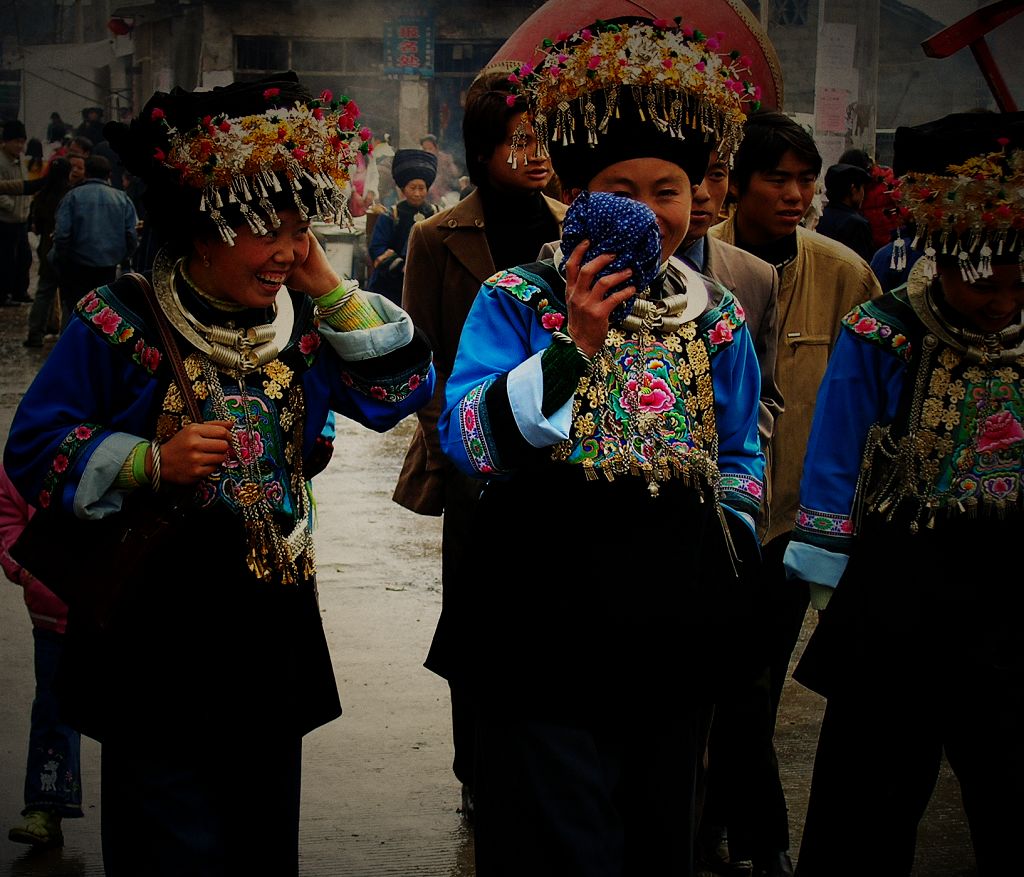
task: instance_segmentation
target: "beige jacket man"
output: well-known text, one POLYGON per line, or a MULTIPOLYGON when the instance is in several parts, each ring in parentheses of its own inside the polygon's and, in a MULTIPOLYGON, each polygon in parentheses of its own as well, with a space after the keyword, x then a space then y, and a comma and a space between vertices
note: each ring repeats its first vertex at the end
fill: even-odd
MULTIPOLYGON (((846 247, 817 233, 797 227, 797 257, 782 270, 778 300, 778 348, 775 371, 776 383, 785 401, 785 410, 778 416, 768 455, 771 476, 767 479, 769 494, 769 520, 764 544, 793 529, 799 502, 800 480, 818 389, 840 329, 840 321, 855 305, 882 294, 881 287, 866 262, 846 247)), ((735 218, 711 227, 708 237, 735 244, 735 218)))

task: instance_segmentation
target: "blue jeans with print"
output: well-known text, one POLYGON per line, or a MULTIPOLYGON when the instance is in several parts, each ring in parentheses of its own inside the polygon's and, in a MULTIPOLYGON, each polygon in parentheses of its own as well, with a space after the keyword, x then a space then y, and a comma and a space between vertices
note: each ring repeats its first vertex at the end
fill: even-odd
POLYGON ((46 810, 67 817, 82 817, 81 801, 80 734, 61 721, 57 701, 51 688, 63 647, 63 634, 35 627, 33 631, 36 687, 32 708, 28 759, 24 791, 25 810, 46 810))

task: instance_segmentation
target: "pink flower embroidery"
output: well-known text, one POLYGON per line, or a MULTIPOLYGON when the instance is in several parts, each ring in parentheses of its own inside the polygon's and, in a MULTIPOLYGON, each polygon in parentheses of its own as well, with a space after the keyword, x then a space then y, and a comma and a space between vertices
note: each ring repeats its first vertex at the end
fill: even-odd
POLYGON ((309 355, 319 348, 321 341, 321 336, 316 332, 309 332, 300 337, 299 344, 300 352, 304 355, 309 355))
POLYGON ((853 522, 849 519, 845 519, 840 522, 839 527, 840 531, 844 534, 851 535, 854 531, 853 522))
POLYGON ((564 316, 556 312, 542 314, 541 319, 542 326, 549 331, 559 331, 564 323, 564 316))
POLYGON ((523 283, 522 278, 510 273, 506 273, 494 282, 494 285, 503 288, 512 288, 518 286, 523 283))
POLYGON ((712 343, 717 346, 728 342, 733 339, 732 327, 724 320, 720 320, 709 334, 709 338, 712 343))
POLYGON ((741 305, 736 301, 735 308, 735 312, 737 319, 741 321, 745 319, 745 311, 741 305))
POLYGON ((69 460, 67 456, 63 454, 59 454, 54 458, 53 465, 54 472, 61 473, 66 471, 69 464, 69 460))
POLYGON ((354 381, 350 374, 346 372, 341 372, 340 378, 343 384, 350 387, 354 386, 354 381))
POLYGON ((387 394, 384 388, 377 385, 375 385, 370 388, 369 393, 371 397, 379 400, 383 400, 386 398, 387 394))
POLYGON ((989 416, 983 423, 976 444, 977 450, 983 453, 996 451, 1007 448, 1024 440, 1024 429, 1019 422, 1015 419, 1010 411, 1004 410, 989 416))
POLYGON ((161 360, 161 354, 155 347, 146 347, 141 354, 141 360, 143 367, 152 372, 157 370, 161 360))
POLYGON ((95 291, 91 291, 80 303, 80 307, 87 313, 92 313, 100 307, 102 303, 95 291))
POLYGON ((50 505, 51 499, 51 495, 49 491, 45 490, 40 492, 38 499, 39 499, 39 504, 41 508, 46 508, 50 505))
POLYGON ((853 327, 856 332, 860 334, 869 334, 877 330, 878 324, 875 319, 867 317, 861 317, 853 327))
POLYGON ((410 391, 413 391, 417 389, 421 382, 420 375, 414 374, 409 377, 408 386, 410 391))
POLYGON ((236 433, 242 463, 248 464, 262 457, 264 452, 264 448, 262 437, 257 433, 252 433, 248 430, 238 430, 236 433))
POLYGON ((993 478, 985 482, 985 486, 988 492, 998 498, 1003 498, 1012 493, 1016 485, 1015 480, 1009 477, 1003 476, 993 478))
POLYGON ((476 425, 476 420, 474 411, 471 408, 467 407, 464 412, 463 419, 463 423, 464 427, 467 432, 474 432, 476 425))
POLYGON ((77 439, 83 441, 89 439, 93 435, 93 431, 90 427, 83 425, 76 427, 74 434, 77 439))
POLYGON ((642 384, 638 384, 636 380, 629 380, 626 385, 630 396, 637 393, 639 410, 643 412, 660 413, 670 410, 677 400, 663 379, 655 377, 648 372, 643 376, 642 384))
POLYGON ((91 321, 102 329, 104 333, 110 335, 114 334, 122 322, 121 318, 109 307, 105 307, 92 317, 91 321))

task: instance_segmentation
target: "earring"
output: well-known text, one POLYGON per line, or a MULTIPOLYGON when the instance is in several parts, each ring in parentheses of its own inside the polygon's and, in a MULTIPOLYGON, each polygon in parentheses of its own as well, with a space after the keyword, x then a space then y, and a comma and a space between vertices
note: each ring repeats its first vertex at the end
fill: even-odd
POLYGON ((208 254, 203 254, 202 259, 203 266, 206 268, 211 268, 211 263, 208 254))

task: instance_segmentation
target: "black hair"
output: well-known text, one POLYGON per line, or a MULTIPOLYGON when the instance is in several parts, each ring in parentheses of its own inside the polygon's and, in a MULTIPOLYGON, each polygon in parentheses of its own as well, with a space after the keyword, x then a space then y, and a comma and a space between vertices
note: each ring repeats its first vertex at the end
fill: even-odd
POLYGON ((822 158, 811 135, 794 120, 777 111, 758 111, 749 116, 744 127, 744 138, 736 154, 730 176, 730 184, 735 185, 741 194, 746 190, 754 173, 774 170, 787 152, 792 151, 798 159, 810 165, 816 176, 821 173, 822 158))
POLYGON ((59 202, 69 187, 69 179, 71 172, 71 163, 67 158, 57 157, 50 162, 43 186, 36 194, 32 206, 33 212, 37 215, 44 214, 51 215, 55 214, 59 202))
POLYGON ((474 83, 467 96, 463 122, 463 135, 468 173, 471 182, 477 186, 486 185, 488 181, 487 164, 494 152, 506 139, 509 120, 522 114, 528 108, 524 97, 518 97, 511 107, 507 102, 510 92, 507 72, 483 73, 474 83))
POLYGON ((91 155, 94 148, 94 144, 92 140, 85 136, 80 135, 72 138, 70 142, 70 146, 76 146, 87 156, 91 155))
POLYGON ((837 164, 847 164, 859 167, 866 171, 870 171, 872 166, 872 161, 869 155, 865 150, 856 148, 851 148, 844 151, 837 160, 837 164))
POLYGON ((85 161, 85 176, 89 179, 98 179, 109 180, 112 169, 111 161, 102 155, 89 155, 85 161))

